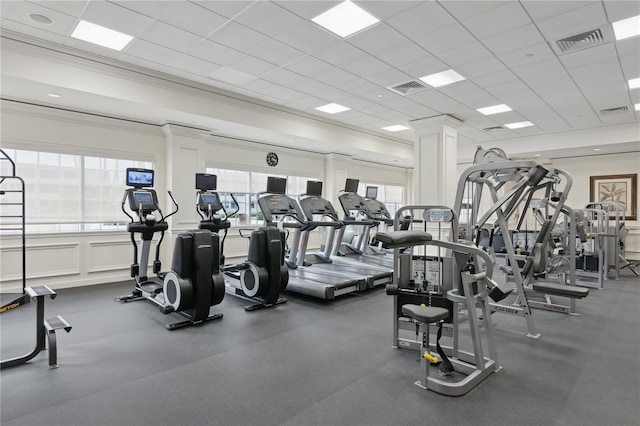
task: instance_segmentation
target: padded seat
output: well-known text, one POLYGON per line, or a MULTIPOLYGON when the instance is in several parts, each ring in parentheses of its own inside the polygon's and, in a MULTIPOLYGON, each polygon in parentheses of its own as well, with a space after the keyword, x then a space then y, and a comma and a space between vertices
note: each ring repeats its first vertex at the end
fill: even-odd
POLYGON ((407 316, 417 321, 425 324, 437 322, 445 319, 449 317, 449 312, 447 309, 438 307, 430 307, 411 304, 402 305, 402 313, 407 316))
POLYGON ((382 232, 376 233, 376 239, 381 242, 384 248, 391 248, 408 247, 417 245, 421 245, 432 240, 432 235, 423 231, 390 231, 388 232, 382 232))
POLYGON ((533 283, 533 290, 543 293, 574 298, 581 298, 586 297, 589 293, 588 288, 558 284, 546 283, 533 283))

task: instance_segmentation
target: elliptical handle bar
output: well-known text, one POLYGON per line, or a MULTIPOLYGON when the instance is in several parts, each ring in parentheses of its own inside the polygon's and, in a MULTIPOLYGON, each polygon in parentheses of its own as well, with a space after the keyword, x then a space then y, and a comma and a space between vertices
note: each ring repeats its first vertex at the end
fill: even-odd
POLYGON ((162 221, 166 221, 166 219, 167 219, 178 212, 179 208, 179 207, 173 196, 171 191, 167 191, 167 192, 173 203, 175 208, 175 210, 168 215, 166 216, 162 216, 161 222, 162 221))
POLYGON ((128 194, 129 193, 125 190, 123 198, 121 204, 121 208, 124 213, 130 218, 131 223, 135 222, 133 216, 129 214, 125 208, 126 201, 128 194))

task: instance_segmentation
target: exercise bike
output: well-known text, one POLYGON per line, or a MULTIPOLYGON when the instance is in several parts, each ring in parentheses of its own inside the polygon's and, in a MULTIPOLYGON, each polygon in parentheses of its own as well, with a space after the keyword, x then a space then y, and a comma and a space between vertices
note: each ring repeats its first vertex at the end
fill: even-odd
POLYGON ((223 318, 221 313, 210 314, 210 307, 222 302, 224 295, 224 280, 220 271, 219 256, 219 238, 217 234, 204 230, 188 231, 177 235, 173 255, 171 271, 161 273, 160 246, 164 237, 164 232, 169 228, 166 219, 178 212, 178 206, 170 191, 168 193, 175 207, 174 211, 165 217, 159 206, 156 192, 153 188, 154 178, 154 170, 129 168, 126 172, 126 185, 131 187, 125 190, 121 205, 122 211, 132 220, 127 226, 134 249, 131 276, 135 281, 134 291, 129 295, 118 297, 114 301, 124 302, 147 300, 157 305, 163 314, 175 313, 185 317, 185 321, 167 324, 169 330, 200 324, 206 321, 223 318), (153 262, 153 273, 157 275, 158 280, 150 279, 147 275, 151 241, 156 233, 160 233, 160 237, 156 245, 155 258, 153 262), (138 245, 135 234, 142 234, 142 247, 138 263, 138 245), (134 215, 131 215, 125 208, 126 203, 134 215))
POLYGON ((197 211, 201 218, 198 228, 208 230, 217 235, 222 231, 220 242, 219 261, 225 276, 225 282, 230 293, 255 303, 245 306, 245 310, 250 311, 270 307, 287 302, 286 298, 280 297, 280 293, 285 290, 289 279, 288 269, 284 261, 284 253, 286 241, 286 233, 275 227, 262 227, 251 232, 249 236, 243 235, 241 229, 240 236, 250 239, 248 257, 245 262, 235 265, 225 265, 224 245, 230 224, 228 218, 239 212, 239 204, 233 194, 228 193, 232 199, 236 209, 232 213, 227 212, 217 192, 217 175, 197 173, 196 177, 197 201, 197 211))

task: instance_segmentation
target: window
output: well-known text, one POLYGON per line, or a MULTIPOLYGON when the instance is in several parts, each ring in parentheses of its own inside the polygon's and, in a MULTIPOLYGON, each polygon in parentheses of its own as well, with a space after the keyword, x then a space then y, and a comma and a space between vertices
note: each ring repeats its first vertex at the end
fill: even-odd
MULTIPOLYGON (((9 149, 3 149, 16 164, 16 175, 25 181, 26 232, 47 232, 101 230, 124 229, 125 218, 120 207, 125 185, 125 172, 128 167, 152 168, 153 164, 149 162, 120 159, 9 149)), ((3 166, 1 173, 4 175, 12 172, 3 166)))
POLYGON ((403 205, 404 193, 404 187, 397 185, 391 185, 372 183, 364 183, 360 182, 358 188, 358 193, 362 195, 366 193, 366 186, 374 186, 378 188, 377 197, 376 199, 382 202, 386 206, 392 217, 394 217, 395 212, 403 205))
POLYGON ((306 190, 306 182, 316 178, 296 176, 288 176, 235 170, 212 168, 206 168, 206 173, 217 175, 217 186, 220 197, 225 208, 230 213, 235 211, 236 207, 228 193, 233 193, 238 203, 238 213, 231 218, 232 223, 236 224, 243 224, 262 225, 264 219, 257 202, 258 194, 266 190, 267 180, 268 176, 287 178, 287 195, 294 197, 303 194, 306 190))

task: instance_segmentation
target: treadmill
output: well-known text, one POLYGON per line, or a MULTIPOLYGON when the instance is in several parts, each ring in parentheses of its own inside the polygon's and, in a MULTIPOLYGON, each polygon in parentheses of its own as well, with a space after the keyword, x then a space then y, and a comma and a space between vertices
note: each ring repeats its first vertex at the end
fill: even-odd
POLYGON ((336 231, 345 225, 339 220, 338 215, 331 202, 322 197, 322 182, 316 181, 307 181, 307 192, 300 198, 299 203, 307 221, 312 223, 321 224, 316 227, 305 229, 302 233, 300 248, 296 263, 300 266, 311 265, 314 270, 318 269, 348 272, 357 276, 366 276, 369 288, 392 283, 393 268, 391 268, 357 262, 352 262, 339 258, 331 259, 331 251, 336 231), (310 232, 320 226, 330 228, 324 246, 324 252, 307 254, 306 250, 310 232))
POLYGON ((330 300, 341 295, 365 290, 367 286, 366 277, 359 277, 355 278, 342 273, 323 271, 316 272, 306 267, 300 267, 290 259, 296 259, 302 231, 310 227, 314 227, 316 224, 304 220, 304 216, 297 202, 284 194, 286 187, 286 178, 267 177, 267 192, 258 195, 258 205, 262 212, 267 226, 275 226, 293 230, 293 240, 290 246, 289 260, 286 264, 289 268, 289 281, 286 290, 325 300, 330 300))
POLYGON ((346 225, 338 231, 332 252, 333 256, 342 256, 356 260, 360 262, 381 266, 388 268, 393 269, 394 265, 393 255, 388 254, 384 251, 379 251, 372 254, 365 253, 371 229, 379 226, 382 219, 376 219, 372 214, 365 199, 356 192, 359 184, 359 180, 347 178, 343 193, 338 196, 339 200, 344 212, 343 222, 346 225), (356 244, 343 243, 343 241, 345 231, 348 226, 360 226, 364 229, 359 235, 356 244), (360 219, 357 217, 365 217, 360 219))

